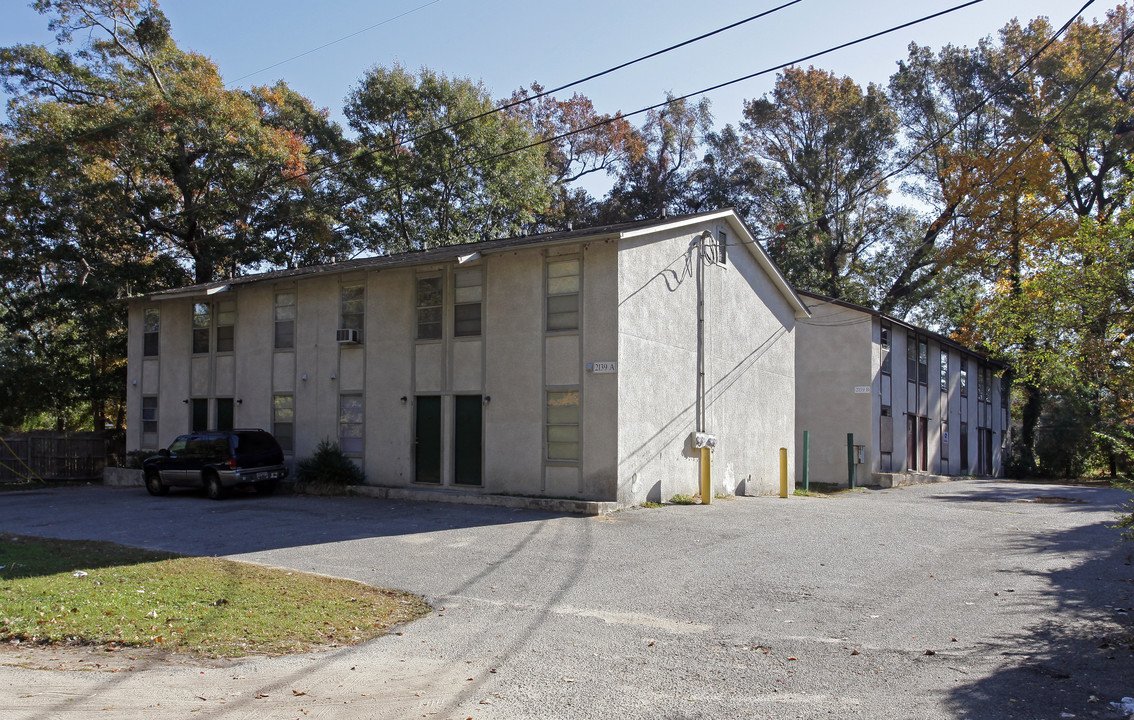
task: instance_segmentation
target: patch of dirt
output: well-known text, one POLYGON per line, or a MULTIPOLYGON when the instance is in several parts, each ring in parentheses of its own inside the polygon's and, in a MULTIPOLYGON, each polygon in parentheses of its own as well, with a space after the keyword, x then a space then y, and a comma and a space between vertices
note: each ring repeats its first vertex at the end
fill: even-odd
POLYGON ((1020 500, 1016 502, 1030 502, 1044 504, 1084 504, 1087 502, 1082 499, 1057 496, 1038 496, 1033 500, 1020 500))
POLYGON ((160 648, 145 648, 114 646, 74 645, 40 645, 4 643, 0 645, 0 666, 22 667, 28 669, 118 673, 142 670, 156 666, 188 666, 206 668, 221 668, 231 666, 234 661, 224 658, 209 658, 187 653, 173 653, 160 648))

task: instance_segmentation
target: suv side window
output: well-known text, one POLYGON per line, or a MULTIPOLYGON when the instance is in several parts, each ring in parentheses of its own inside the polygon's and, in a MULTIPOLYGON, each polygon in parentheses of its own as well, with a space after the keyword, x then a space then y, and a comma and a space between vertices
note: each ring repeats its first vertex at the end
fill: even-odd
POLYGON ((208 444, 208 455, 210 459, 223 460, 227 460, 230 454, 229 445, 229 440, 228 436, 212 437, 208 444))
POLYGON ((185 453, 189 439, 188 436, 180 436, 174 440, 168 449, 171 455, 181 455, 185 453))

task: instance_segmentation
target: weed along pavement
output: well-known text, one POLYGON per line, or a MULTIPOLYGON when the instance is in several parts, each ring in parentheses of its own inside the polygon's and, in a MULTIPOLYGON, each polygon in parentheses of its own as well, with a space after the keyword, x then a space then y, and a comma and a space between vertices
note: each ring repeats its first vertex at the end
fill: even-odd
POLYGON ((607 517, 587 518, 509 509, 366 499, 293 496, 237 497, 217 503, 187 493, 152 499, 141 490, 86 487, 3 493, 0 532, 65 538, 96 539, 191 554, 215 555, 338 576, 424 595, 435 612, 369 644, 298 656, 196 662, 144 653, 6 648, 0 652, 0 702, 5 718, 113 717, 364 718, 1069 718, 1122 718, 1112 703, 1134 694, 1134 546, 1107 528, 1126 493, 1104 488, 966 480, 890 490, 865 490, 827 498, 736 498, 709 505, 626 510, 607 517))

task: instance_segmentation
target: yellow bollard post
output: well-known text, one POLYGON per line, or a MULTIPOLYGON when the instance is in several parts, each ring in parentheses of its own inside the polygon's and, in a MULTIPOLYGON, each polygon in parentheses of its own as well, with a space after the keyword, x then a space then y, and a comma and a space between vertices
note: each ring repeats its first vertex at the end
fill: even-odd
POLYGON ((788 481, 787 448, 780 448, 779 452, 780 458, 780 498, 788 498, 788 481))
POLYGON ((701 474, 700 481, 701 503, 706 505, 711 503, 712 495, 711 472, 710 447, 701 447, 701 474))

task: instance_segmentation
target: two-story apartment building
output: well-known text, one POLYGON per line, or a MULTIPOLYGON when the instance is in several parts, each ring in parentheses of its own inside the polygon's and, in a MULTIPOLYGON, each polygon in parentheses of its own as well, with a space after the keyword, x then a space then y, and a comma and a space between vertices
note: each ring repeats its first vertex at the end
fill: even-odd
POLYGON ((523 237, 510 238, 247 276, 132 298, 129 311, 128 447, 162 448, 180 434, 209 428, 262 427, 274 433, 292 459, 306 457, 324 437, 334 440, 363 467, 369 484, 610 501, 628 505, 698 491, 702 455, 692 440, 696 431, 716 436, 712 485, 717 492, 772 492, 778 487, 778 448, 793 448, 796 407, 796 328, 807 309, 732 210, 523 237))
POLYGON ((1009 393, 998 374, 1004 369, 984 356, 945 337, 863 307, 811 293, 800 292, 812 314, 797 325, 796 345, 796 468, 803 468, 803 432, 808 431, 810 478, 820 482, 848 484, 847 434, 851 434, 858 449, 857 483, 888 484, 902 481, 902 476, 1001 475, 1009 438, 1009 393))

